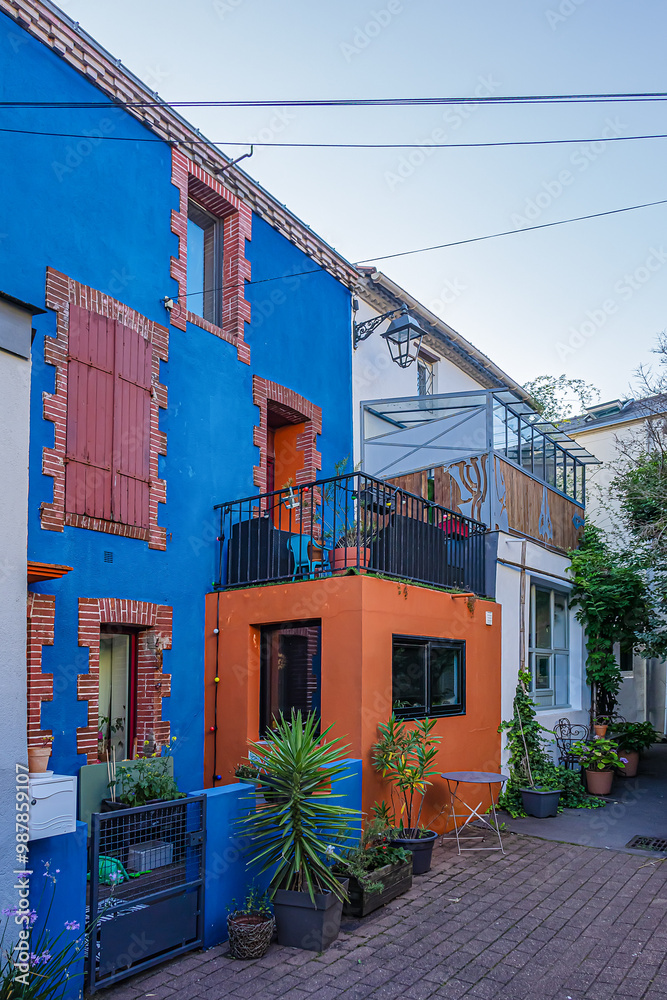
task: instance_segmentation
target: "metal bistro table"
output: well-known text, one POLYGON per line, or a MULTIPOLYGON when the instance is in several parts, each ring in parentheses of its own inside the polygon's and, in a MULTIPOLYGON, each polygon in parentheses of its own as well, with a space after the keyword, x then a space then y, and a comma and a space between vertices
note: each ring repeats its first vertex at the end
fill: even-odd
MULTIPOLYGON (((507 775, 490 772, 474 771, 461 771, 440 774, 447 782, 451 800, 451 815, 454 821, 455 837, 459 855, 464 851, 499 851, 504 852, 495 806, 493 785, 501 785, 508 779, 507 775), (482 804, 482 799, 474 809, 458 795, 459 784, 488 785, 491 803, 493 822, 478 812, 482 804), (482 839, 482 834, 475 836, 461 836, 462 832, 475 817, 498 837, 499 847, 461 847, 461 840, 471 840, 482 839), (457 802, 468 811, 468 815, 455 812, 457 802), (463 825, 459 826, 458 819, 464 819, 463 825)), ((455 838, 442 836, 442 840, 455 838)))

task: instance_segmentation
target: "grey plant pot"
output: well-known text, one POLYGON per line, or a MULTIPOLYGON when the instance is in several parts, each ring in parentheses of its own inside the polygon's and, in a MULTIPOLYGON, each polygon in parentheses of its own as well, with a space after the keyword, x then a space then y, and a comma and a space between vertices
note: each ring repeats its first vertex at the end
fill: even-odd
POLYGON ((556 816, 562 789, 552 789, 520 788, 524 810, 529 815, 538 818, 544 818, 556 816))
POLYGON ((437 832, 426 830, 423 837, 410 837, 409 833, 416 833, 416 830, 405 830, 402 836, 393 838, 390 842, 392 846, 400 847, 411 852, 413 857, 413 875, 419 875, 427 873, 430 869, 431 865, 433 847, 437 838, 437 832))
MULTIPOLYGON (((278 889, 273 899, 273 905, 279 945, 320 952, 324 950, 338 937, 342 913, 343 901, 332 892, 316 894, 314 905, 308 892, 278 889)), ((340 883, 347 892, 348 880, 343 879, 340 883)))

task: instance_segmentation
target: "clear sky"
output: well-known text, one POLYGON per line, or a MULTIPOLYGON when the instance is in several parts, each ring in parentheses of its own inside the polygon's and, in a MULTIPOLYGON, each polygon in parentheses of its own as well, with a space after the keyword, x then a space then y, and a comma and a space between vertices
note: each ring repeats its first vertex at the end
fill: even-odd
MULTIPOLYGON (((63 0, 61 7, 166 100, 235 100, 601 93, 665 91, 666 3, 652 0, 367 0, 63 0)), ((651 361, 656 334, 667 326, 667 205, 631 213, 386 261, 378 265, 521 382, 544 373, 582 378, 599 386, 603 399, 627 394, 634 368, 651 361)), ((243 168, 351 261, 667 198, 667 139, 647 141, 485 149, 442 149, 411 156, 411 150, 321 150, 257 148, 243 168)), ((256 140, 300 142, 478 142, 667 133, 667 102, 544 107, 333 109, 184 109, 184 115, 231 156, 246 151, 225 143, 256 140)))

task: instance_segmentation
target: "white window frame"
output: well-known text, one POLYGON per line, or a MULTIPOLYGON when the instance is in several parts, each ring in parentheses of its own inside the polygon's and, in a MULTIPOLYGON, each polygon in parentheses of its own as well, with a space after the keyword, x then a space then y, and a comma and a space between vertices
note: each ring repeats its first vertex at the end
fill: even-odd
POLYGON ((529 602, 528 667, 531 678, 530 692, 538 710, 550 710, 571 707, 570 677, 571 663, 570 636, 570 615, 569 594, 567 590, 555 587, 539 579, 530 579, 529 602), (536 642, 536 617, 535 610, 537 590, 550 594, 550 623, 549 628, 551 639, 550 647, 537 647, 536 642), (565 599, 565 646, 553 646, 554 626, 554 607, 556 594, 565 599), (556 701, 556 683, 555 676, 557 656, 565 656, 567 661, 566 674, 566 696, 564 701, 556 701), (535 662, 538 657, 549 657, 549 687, 537 689, 535 683, 535 662), (550 700, 545 700, 550 696, 550 700))

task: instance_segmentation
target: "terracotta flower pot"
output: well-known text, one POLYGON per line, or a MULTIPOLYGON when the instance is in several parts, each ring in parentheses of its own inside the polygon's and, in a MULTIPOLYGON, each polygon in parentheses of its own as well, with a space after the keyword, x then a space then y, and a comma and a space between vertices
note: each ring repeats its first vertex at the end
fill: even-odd
MULTIPOLYGON (((352 547, 339 547, 329 550, 329 558, 333 572, 342 571, 348 569, 357 568, 357 549, 355 545, 352 547)), ((370 560, 370 548, 360 547, 358 551, 358 556, 359 566, 363 567, 367 566, 370 560)))
POLYGON ((594 730, 595 736, 601 737, 605 737, 608 728, 607 724, 594 724, 594 730))
POLYGON ((52 751, 51 745, 45 746, 32 747, 28 749, 28 758, 29 772, 34 774, 37 773, 43 773, 47 772, 49 759, 52 751))
POLYGON ((614 774, 613 770, 590 770, 586 769, 586 783, 589 794, 600 796, 604 796, 610 794, 612 786, 614 774))
POLYGON ((622 747, 619 751, 619 756, 625 758, 627 761, 626 765, 618 769, 618 774, 623 777, 627 778, 631 778, 637 775, 639 759, 639 751, 624 750, 622 747))

